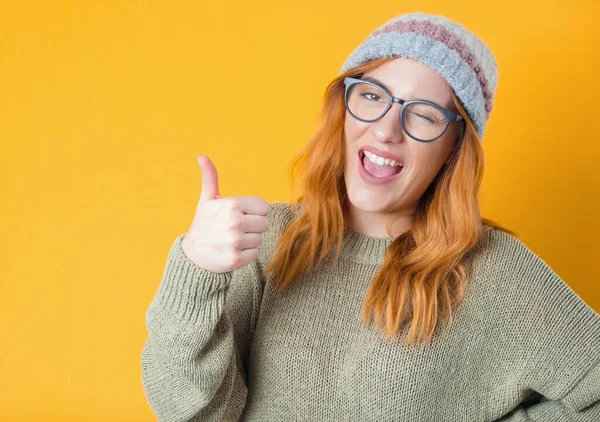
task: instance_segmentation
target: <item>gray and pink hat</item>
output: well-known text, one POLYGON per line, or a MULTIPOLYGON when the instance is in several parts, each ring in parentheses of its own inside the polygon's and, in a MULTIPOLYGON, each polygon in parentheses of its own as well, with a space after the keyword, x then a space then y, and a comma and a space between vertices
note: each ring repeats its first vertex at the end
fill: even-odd
POLYGON ((486 123, 492 109, 498 73, 496 61, 488 47, 475 35, 460 24, 441 16, 422 13, 410 13, 393 18, 378 28, 371 34, 352 52, 343 65, 340 73, 373 59, 396 56, 415 59, 437 71, 448 83, 458 97, 473 123, 481 141, 484 135, 486 123))

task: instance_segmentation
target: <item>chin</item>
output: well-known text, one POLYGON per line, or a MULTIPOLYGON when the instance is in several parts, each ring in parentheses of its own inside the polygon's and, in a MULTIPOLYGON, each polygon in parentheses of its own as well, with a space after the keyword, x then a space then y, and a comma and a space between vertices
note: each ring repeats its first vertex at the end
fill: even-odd
POLYGON ((376 213, 385 211, 391 208, 390 199, 389 197, 382 197, 381 193, 373 192, 375 191, 369 189, 369 187, 350 182, 346 184, 348 196, 347 201, 354 207, 364 212, 376 213))

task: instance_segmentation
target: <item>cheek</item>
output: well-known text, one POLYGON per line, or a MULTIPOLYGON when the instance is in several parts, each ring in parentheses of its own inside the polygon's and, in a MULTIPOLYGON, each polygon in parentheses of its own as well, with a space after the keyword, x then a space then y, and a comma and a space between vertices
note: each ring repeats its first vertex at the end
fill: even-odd
POLYGON ((358 121, 350 116, 346 112, 346 116, 344 124, 344 137, 346 145, 351 145, 356 143, 356 142, 363 134, 368 127, 368 123, 358 121))
POLYGON ((343 142, 345 150, 346 160, 346 164, 352 164, 350 161, 353 156, 354 146, 356 144, 358 137, 356 132, 356 128, 350 123, 346 119, 346 123, 344 125, 343 138, 343 142))
POLYGON ((439 159, 439 153, 438 148, 436 148, 432 145, 423 144, 417 145, 417 148, 413 148, 413 156, 418 163, 422 166, 429 167, 436 163, 439 159), (424 148, 428 146, 431 148, 424 148))
POLYGON ((435 177, 443 165, 449 154, 447 151, 447 146, 441 144, 437 145, 417 144, 411 151, 411 156, 414 158, 412 167, 415 173, 415 177, 421 180, 420 185, 427 186, 435 177))

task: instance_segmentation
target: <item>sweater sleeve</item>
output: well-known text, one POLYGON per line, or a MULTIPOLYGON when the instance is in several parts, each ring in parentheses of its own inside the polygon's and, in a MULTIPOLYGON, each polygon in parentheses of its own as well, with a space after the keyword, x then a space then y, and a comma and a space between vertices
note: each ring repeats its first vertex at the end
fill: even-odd
POLYGON ((528 403, 524 401, 497 420, 514 422, 523 421, 558 422, 600 422, 600 317, 554 270, 532 251, 519 242, 520 258, 512 261, 513 268, 520 277, 514 281, 516 303, 510 316, 517 328, 515 332, 526 362, 518 377, 521 392, 533 392, 540 400, 528 403))
POLYGON ((185 235, 177 237, 170 250, 161 283, 146 313, 146 326, 149 334, 143 346, 141 359, 142 381, 147 400, 159 421, 237 421, 244 410, 247 393, 246 376, 243 361, 250 338, 250 331, 255 313, 256 289, 260 288, 260 274, 255 262, 237 270, 224 273, 209 272, 197 266, 186 256, 181 247, 181 241, 185 235), (232 298, 226 297, 230 295, 231 286, 235 286, 232 298))
POLYGON ((517 422, 535 421, 554 422, 596 422, 600 421, 600 363, 597 363, 569 392, 559 399, 552 400, 544 398, 538 403, 529 406, 519 405, 509 413, 496 421, 517 422))

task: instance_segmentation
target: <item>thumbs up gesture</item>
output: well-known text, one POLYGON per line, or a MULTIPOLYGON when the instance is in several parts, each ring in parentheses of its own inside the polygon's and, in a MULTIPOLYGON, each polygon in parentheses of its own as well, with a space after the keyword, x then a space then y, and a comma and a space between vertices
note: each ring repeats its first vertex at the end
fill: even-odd
POLYGON ((220 273, 238 269, 256 260, 258 256, 258 248, 262 241, 262 234, 268 230, 269 226, 267 216, 270 209, 269 204, 261 198, 249 196, 234 196, 223 198, 219 196, 217 170, 209 158, 202 155, 197 158, 202 174, 202 190, 193 221, 190 228, 182 240, 181 246, 186 256, 199 267, 208 271, 220 273))

